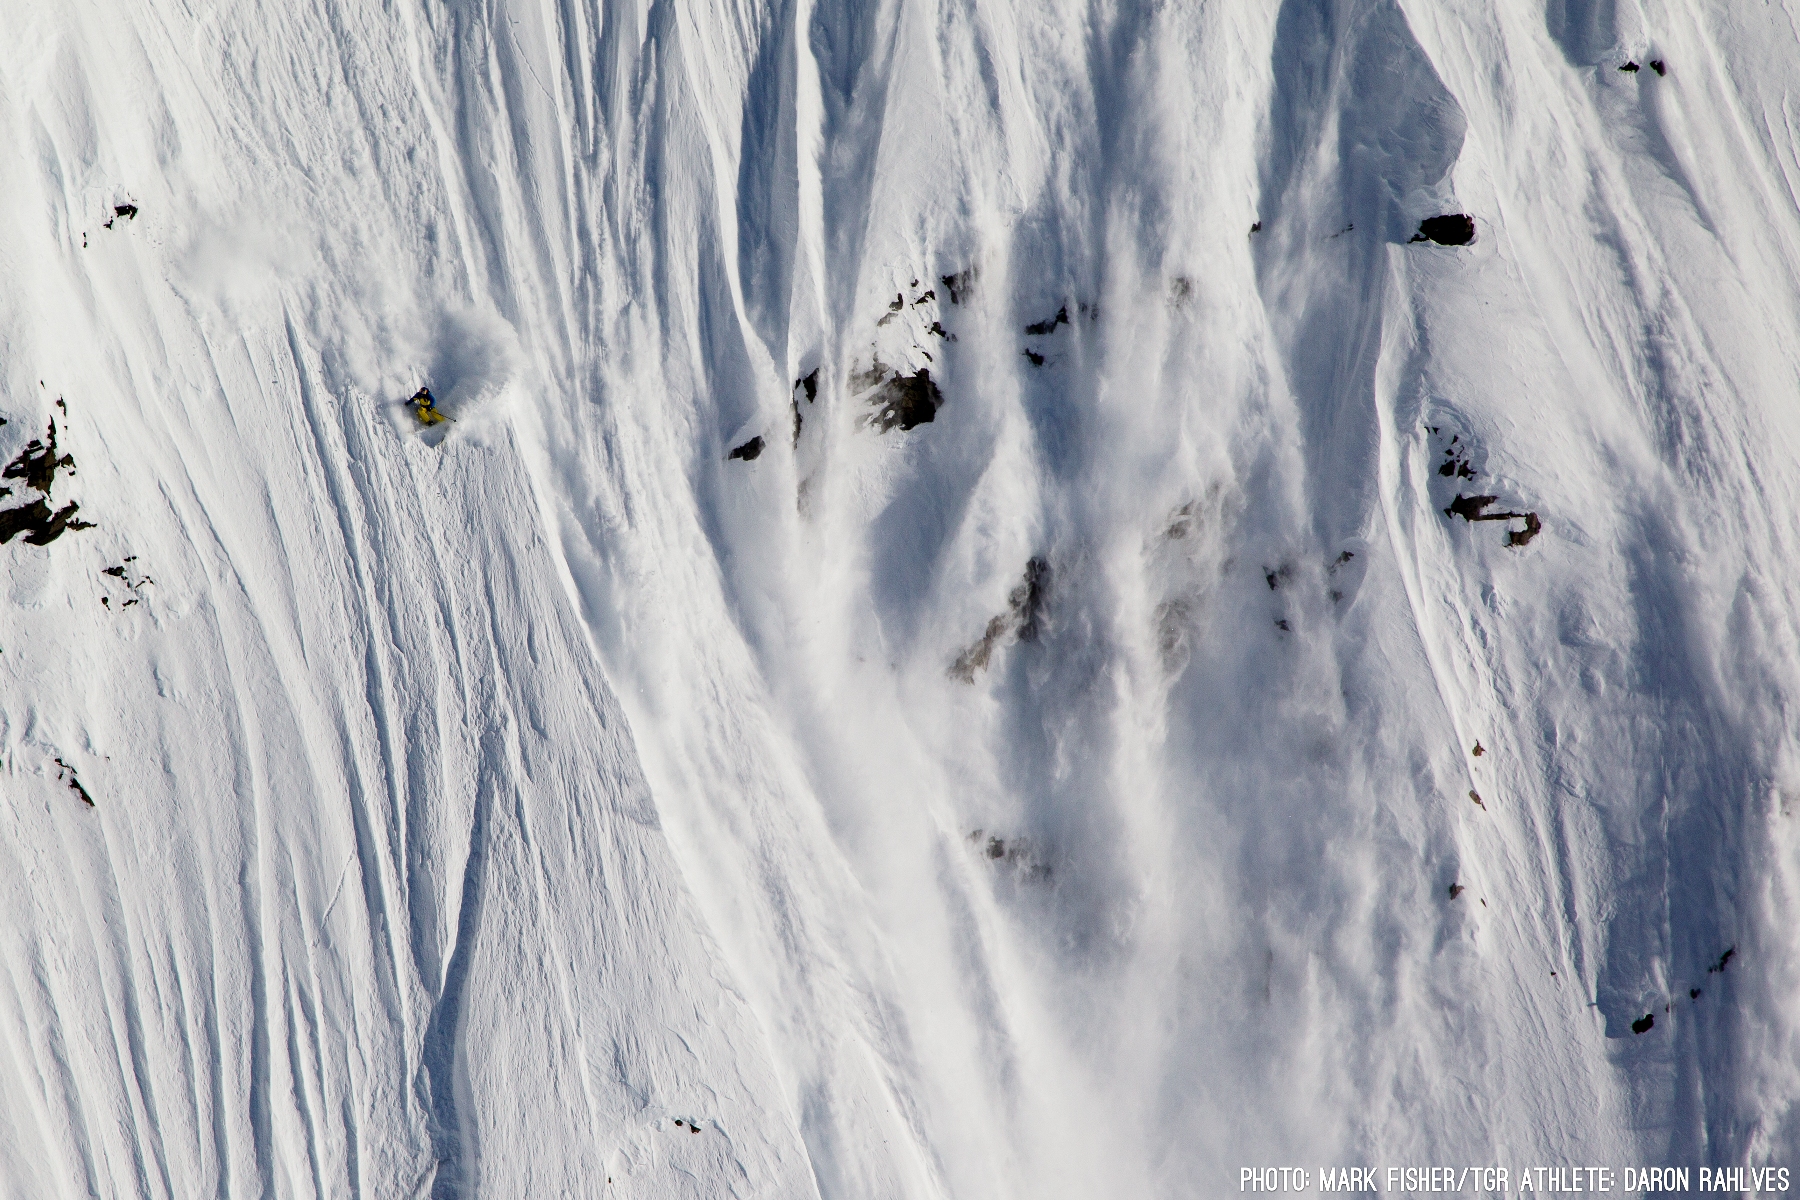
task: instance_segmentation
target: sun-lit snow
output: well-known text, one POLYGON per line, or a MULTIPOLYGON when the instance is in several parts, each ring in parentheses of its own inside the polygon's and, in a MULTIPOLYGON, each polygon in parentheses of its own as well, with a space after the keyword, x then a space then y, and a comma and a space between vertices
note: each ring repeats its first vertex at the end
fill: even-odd
MULTIPOLYGON (((1237 1193, 1241 1166, 1416 1164, 1800 1165, 1800 8, 1791 0, 1114 0, 639 3, 634 0, 0 0, 0 459, 66 452, 44 504, 93 525, 0 546, 0 1195, 15 1196, 1202 1197, 1237 1193), (1468 246, 1411 240, 1426 217, 1469 214, 1468 246), (403 402, 425 384, 452 421, 425 430, 403 402)), ((0 511, 41 499, 21 466, 0 511)))

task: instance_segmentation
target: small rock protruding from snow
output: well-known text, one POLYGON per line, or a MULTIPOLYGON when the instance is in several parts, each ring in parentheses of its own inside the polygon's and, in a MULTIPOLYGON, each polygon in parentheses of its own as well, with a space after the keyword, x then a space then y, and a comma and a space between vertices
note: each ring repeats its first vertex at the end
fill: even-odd
POLYGON ((975 829, 968 836, 969 843, 977 848, 983 857, 998 867, 1011 868, 1019 882, 1030 884, 1048 883, 1053 878, 1053 868, 1027 839, 1019 838, 1007 839, 997 835, 988 834, 982 829, 975 829))
MULTIPOLYGON (((45 440, 33 439, 0 473, 0 478, 23 480, 28 487, 41 492, 48 498, 51 494, 56 472, 63 468, 73 473, 75 464, 72 456, 66 454, 58 455, 57 433, 54 421, 50 421, 45 440)), ((11 494, 9 488, 0 494, 11 494)))
POLYGON ((948 291, 952 305, 959 305, 972 294, 979 277, 979 271, 977 267, 972 266, 958 273, 942 276, 940 281, 948 291))
POLYGON ((765 446, 764 437, 757 435, 729 451, 728 459, 732 460, 753 461, 759 457, 765 446))
POLYGON ((1528 512, 1522 515, 1526 523, 1524 530, 1508 531, 1507 542, 1508 547, 1521 547, 1527 545, 1541 532, 1542 526, 1537 513, 1533 512, 1528 512))
POLYGON ((1524 529, 1508 531, 1506 544, 1510 547, 1521 547, 1529 544, 1542 530, 1542 524, 1536 512, 1519 512, 1513 511, 1489 512, 1485 510, 1499 498, 1493 495, 1466 495, 1459 493, 1444 511, 1448 517, 1461 516, 1471 522, 1524 520, 1524 529))
POLYGON ((1052 572, 1046 559, 1035 555, 1027 563, 1023 581, 1011 590, 1008 600, 1008 611, 990 619, 981 638, 960 653, 949 669, 948 676, 961 682, 973 683, 976 673, 986 669, 999 642, 1009 629, 1015 629, 1020 642, 1036 642, 1042 634, 1041 620, 1050 585, 1052 572))
POLYGON ((921 367, 912 376, 896 375, 874 392, 871 402, 877 409, 871 420, 882 433, 896 428, 906 431, 934 420, 936 412, 943 402, 941 390, 931 378, 929 369, 921 367))
POLYGON ((89 808, 94 808, 95 804, 91 796, 80 782, 73 767, 68 764, 60 757, 56 757, 54 760, 59 769, 58 776, 59 781, 65 782, 89 808))
POLYGON ((1039 621, 1050 584, 1051 571, 1046 559, 1035 556, 1028 561, 1023 582, 1013 589, 1009 597, 1009 606, 1018 624, 1018 639, 1023 642, 1036 642, 1040 632, 1039 621))
POLYGON ((1492 515, 1484 515, 1484 510, 1498 500, 1497 495, 1466 495, 1459 493, 1445 510, 1447 516, 1461 516, 1470 521, 1492 519, 1492 515))
MULTIPOLYGON (((101 574, 114 580, 125 588, 128 593, 119 607, 120 611, 140 603, 143 599, 142 590, 145 586, 153 584, 154 580, 138 570, 136 579, 132 577, 134 568, 130 565, 138 560, 136 555, 126 556, 118 565, 101 569, 101 574)), ((113 611, 109 596, 101 595, 102 606, 113 611)))
MULTIPOLYGON (((0 478, 23 480, 26 486, 43 493, 43 499, 0 511, 0 545, 23 533, 28 544, 44 546, 57 539, 64 531, 92 528, 92 524, 75 518, 79 504, 71 502, 59 510, 52 510, 48 503, 58 470, 74 472, 75 465, 71 455, 58 453, 56 428, 53 420, 48 423, 47 439, 30 441, 0 473, 0 478)), ((11 495, 11 488, 0 487, 0 496, 11 495)))
POLYGON ((1444 214, 1422 219, 1418 232, 1409 240, 1414 243, 1428 241, 1447 246, 1461 246, 1473 243, 1476 237, 1476 225, 1473 217, 1467 214, 1444 214))
MULTIPOLYGON (((809 374, 797 380, 792 391, 797 392, 803 391, 808 405, 816 402, 820 369, 816 366, 809 374)), ((793 444, 798 447, 803 422, 799 395, 794 395, 792 399, 793 433, 793 444)))
POLYGON ((1444 450, 1445 460, 1438 468, 1438 475, 1453 478, 1473 478, 1477 473, 1470 463, 1467 447, 1458 448, 1453 438, 1453 443, 1444 450))

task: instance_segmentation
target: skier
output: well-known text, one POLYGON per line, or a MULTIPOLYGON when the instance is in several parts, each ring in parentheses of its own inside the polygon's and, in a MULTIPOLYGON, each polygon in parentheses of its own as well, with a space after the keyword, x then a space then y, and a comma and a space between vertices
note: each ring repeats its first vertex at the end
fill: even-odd
POLYGON ((436 408, 435 399, 427 387, 422 386, 409 402, 414 408, 415 414, 421 425, 429 427, 450 419, 436 408))

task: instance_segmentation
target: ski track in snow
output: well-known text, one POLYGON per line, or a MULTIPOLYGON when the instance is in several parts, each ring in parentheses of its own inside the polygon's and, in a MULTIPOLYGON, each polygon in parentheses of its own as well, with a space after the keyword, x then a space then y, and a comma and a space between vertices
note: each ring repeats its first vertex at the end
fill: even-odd
POLYGON ((1235 1191, 1240 1165, 1785 1163, 1800 1149, 1799 897, 1800 129, 1800 15, 1788 1, 1583 0, 1492 6, 1407 0, 1273 0, 1256 4, 523 0, 387 5, 1 2, 0 453, 9 461, 51 421, 75 468, 53 485, 95 527, 10 545, 0 624, 0 1195, 21 1196, 1190 1197, 1235 1191), (1529 545, 1444 510, 1475 492, 1543 521, 1529 545), (943 399, 929 423, 880 431, 880 406, 924 395, 923 368, 943 399), (1470 246, 1408 243, 1424 216, 1474 215, 1470 246), (425 382, 454 423, 420 431, 399 401, 425 382))

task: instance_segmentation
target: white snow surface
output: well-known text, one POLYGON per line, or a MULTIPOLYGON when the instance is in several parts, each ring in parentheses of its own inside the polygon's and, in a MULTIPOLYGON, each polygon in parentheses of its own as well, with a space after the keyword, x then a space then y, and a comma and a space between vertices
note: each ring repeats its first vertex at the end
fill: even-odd
POLYGON ((1242 1165, 1800 1163, 1800 2, 1779 0, 0 0, 0 458, 54 427, 73 464, 52 493, 95 527, 0 548, 0 1194, 11 1197, 1202 1197, 1236 1192, 1242 1165), (875 362, 942 388, 934 421, 882 431, 875 362), (1529 544, 1444 511, 1460 492, 1542 520, 1529 544), (1422 217, 1473 214, 1473 245, 1410 244, 1422 217), (425 383, 455 422, 423 431, 399 402, 425 383))

